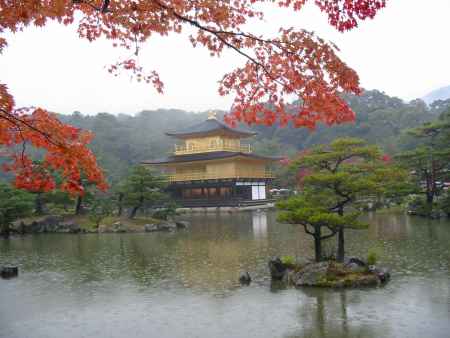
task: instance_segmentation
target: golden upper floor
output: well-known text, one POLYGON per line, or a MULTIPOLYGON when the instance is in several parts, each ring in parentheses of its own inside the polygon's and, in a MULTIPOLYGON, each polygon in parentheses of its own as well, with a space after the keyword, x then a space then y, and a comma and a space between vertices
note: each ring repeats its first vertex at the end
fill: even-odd
POLYGON ((184 155, 201 153, 206 152, 219 152, 217 151, 250 153, 252 151, 250 145, 246 144, 241 144, 241 139, 255 135, 254 132, 237 128, 231 128, 224 123, 217 120, 214 114, 210 114, 207 120, 182 130, 166 133, 168 135, 179 139, 179 144, 175 145, 174 155, 184 155))
POLYGON ((232 128, 217 120, 213 115, 205 121, 183 130, 165 134, 177 138, 179 143, 175 145, 174 152, 166 158, 142 162, 147 165, 158 166, 163 170, 168 177, 169 181, 174 182, 200 180, 233 179, 268 179, 273 178, 273 174, 268 168, 269 164, 280 159, 273 157, 260 156, 252 153, 251 145, 241 143, 241 139, 255 135, 254 132, 236 128, 232 128))
POLYGON ((274 177, 273 173, 267 167, 265 162, 261 160, 253 160, 242 158, 233 158, 228 160, 208 161, 197 163, 181 163, 171 166, 171 170, 167 172, 169 181, 174 182, 199 180, 222 179, 231 179, 258 178, 262 179, 274 177))
POLYGON ((225 137, 218 135, 220 136, 215 136, 191 138, 186 139, 183 144, 175 145, 174 155, 183 155, 208 152, 225 151, 236 152, 251 153, 252 149, 250 144, 241 144, 240 139, 234 138, 225 137))

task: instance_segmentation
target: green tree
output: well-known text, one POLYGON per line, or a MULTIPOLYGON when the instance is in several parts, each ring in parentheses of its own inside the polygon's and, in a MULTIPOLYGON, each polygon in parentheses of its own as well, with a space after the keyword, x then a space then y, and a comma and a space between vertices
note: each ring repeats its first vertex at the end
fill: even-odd
POLYGON ((79 215, 85 213, 86 211, 86 207, 92 203, 94 198, 94 195, 96 191, 96 187, 84 177, 80 177, 80 185, 84 188, 84 192, 83 195, 77 195, 75 199, 75 204, 74 211, 75 215, 79 215))
POLYGON ((73 199, 70 195, 69 193, 56 189, 56 190, 46 193, 45 194, 43 198, 45 202, 46 203, 50 204, 55 208, 56 206, 57 210, 60 210, 62 206, 63 211, 67 213, 69 209, 69 205, 73 205, 73 199))
POLYGON ((314 237, 315 245, 316 260, 321 260, 321 241, 338 233, 337 261, 343 261, 345 253, 344 229, 349 228, 362 228, 368 225, 358 221, 358 214, 355 210, 359 208, 361 201, 378 199, 383 196, 399 192, 406 179, 406 173, 395 166, 385 157, 381 153, 379 147, 367 144, 364 140, 352 138, 341 138, 335 140, 326 146, 318 146, 303 154, 300 159, 294 161, 292 165, 294 170, 304 169, 308 172, 303 178, 303 190, 300 196, 292 197, 286 201, 278 202, 278 208, 284 211, 280 214, 280 220, 288 223, 304 225, 305 232, 314 237))
POLYGON ((396 158, 404 167, 410 170, 413 175, 417 193, 426 195, 426 203, 428 212, 432 211, 436 196, 441 193, 443 188, 442 181, 448 178, 450 166, 450 108, 442 113, 435 121, 425 123, 421 126, 407 131, 407 133, 418 140, 419 144, 415 149, 401 153, 396 158))
POLYGON ((127 178, 124 184, 124 205, 131 207, 131 211, 129 217, 131 219, 135 217, 138 210, 144 207, 149 207, 153 206, 158 202, 166 198, 163 189, 165 186, 165 178, 142 166, 137 166, 132 169, 131 173, 127 178))
POLYGON ((162 208, 160 208, 154 212, 153 211, 152 217, 158 219, 163 220, 167 220, 177 215, 177 210, 178 206, 175 202, 168 200, 169 201, 163 200, 164 204, 163 206, 162 204, 162 208))
POLYGON ((125 181, 121 181, 112 187, 113 189, 112 194, 113 192, 112 200, 115 205, 116 205, 117 211, 117 216, 121 217, 123 213, 124 201, 125 195, 126 185, 125 181))
POLYGON ((279 221, 292 224, 298 224, 303 226, 306 233, 312 236, 314 240, 315 260, 318 262, 323 259, 322 245, 322 241, 335 236, 337 232, 345 227, 358 228, 365 228, 367 225, 358 221, 359 213, 353 213, 345 215, 340 215, 332 211, 326 207, 321 199, 322 195, 306 193, 299 196, 295 196, 283 201, 277 202, 277 207, 282 210, 278 217, 279 221))
POLYGON ((9 237, 10 231, 10 226, 12 222, 21 217, 27 216, 32 213, 34 205, 34 199, 31 194, 24 191, 13 188, 9 184, 1 182, 0 185, 0 235, 6 238, 9 237))
POLYGON ((441 210, 449 217, 450 217, 450 191, 447 191, 447 192, 440 201, 439 205, 441 210))
POLYGON ((101 221, 108 216, 112 215, 113 211, 113 204, 111 200, 108 196, 95 196, 90 206, 89 215, 89 219, 94 222, 97 230, 101 221))

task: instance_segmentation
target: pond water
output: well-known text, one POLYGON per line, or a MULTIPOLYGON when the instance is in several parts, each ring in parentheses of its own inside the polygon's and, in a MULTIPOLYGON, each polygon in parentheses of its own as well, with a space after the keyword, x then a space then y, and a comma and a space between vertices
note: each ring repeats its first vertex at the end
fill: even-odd
POLYGON ((236 214, 214 214, 191 216, 191 229, 172 233, 79 235, 39 235, 0 240, 0 265, 11 264, 20 266, 19 278, 0 281, 0 337, 14 338, 91 337, 209 337, 369 337, 450 337, 450 222, 425 220, 394 213, 367 214, 371 224, 368 230, 347 231, 347 252, 352 255, 365 255, 368 248, 375 247, 380 253, 381 263, 393 269, 392 280, 386 287, 338 291, 318 289, 288 289, 272 284, 268 275, 267 260, 276 255, 313 256, 312 239, 298 227, 276 223, 274 212, 248 212, 236 214), (249 271, 253 279, 249 287, 240 286, 238 282, 239 273, 244 270, 249 271))

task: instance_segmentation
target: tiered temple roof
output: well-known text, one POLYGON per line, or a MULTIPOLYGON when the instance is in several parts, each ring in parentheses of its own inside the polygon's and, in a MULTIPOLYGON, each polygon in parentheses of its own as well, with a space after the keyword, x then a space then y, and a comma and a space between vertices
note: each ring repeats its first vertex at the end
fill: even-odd
POLYGON ((220 133, 221 132, 227 135, 240 138, 244 138, 253 136, 258 133, 241 128, 232 128, 220 121, 215 118, 210 116, 207 120, 181 130, 172 132, 167 132, 166 135, 178 138, 185 139, 183 138, 201 137, 220 133))
MULTIPOLYGON (((250 146, 230 146, 218 145, 215 147, 211 147, 196 149, 190 149, 180 146, 180 150, 176 150, 174 155, 169 156, 165 158, 153 160, 143 161, 142 164, 153 165, 161 165, 174 163, 193 162, 236 158, 238 157, 256 160, 271 161, 276 161, 280 159, 279 157, 269 157, 253 154, 251 153, 250 146)), ((218 120, 214 113, 210 113, 208 119, 206 120, 181 130, 166 133, 166 135, 185 140, 196 138, 202 138, 217 135, 221 135, 230 138, 236 139, 247 138, 255 135, 258 133, 242 128, 233 128, 218 120)))

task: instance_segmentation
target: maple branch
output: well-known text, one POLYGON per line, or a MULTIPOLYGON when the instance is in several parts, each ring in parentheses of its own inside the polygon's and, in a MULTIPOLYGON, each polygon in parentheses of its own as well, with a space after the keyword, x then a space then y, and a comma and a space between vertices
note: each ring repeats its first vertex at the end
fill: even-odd
POLYGON ((83 4, 87 5, 95 10, 100 11, 101 9, 101 8, 96 6, 90 2, 85 1, 81 0, 72 0, 72 3, 75 4, 83 4))
POLYGON ((103 3, 101 7, 99 7, 95 5, 91 2, 86 1, 82 0, 72 0, 72 3, 75 4, 85 4, 97 11, 98 11, 102 13, 108 13, 109 11, 110 0, 107 0, 103 1, 103 3))
POLYGON ((22 145, 21 158, 22 162, 24 162, 24 158, 26 150, 26 142, 27 142, 24 137, 22 133, 22 130, 18 124, 17 126, 16 126, 22 140, 22 145))
POLYGON ((23 140, 22 146, 22 150, 21 155, 22 162, 24 162, 24 158, 26 150, 26 142, 23 138, 23 136, 21 136, 23 140))
MULTIPOLYGON (((217 29, 205 26, 196 19, 180 14, 173 8, 158 0, 150 0, 158 7, 170 13, 173 17, 194 27, 202 31, 204 31, 214 36, 225 46, 233 50, 237 53, 244 57, 256 66, 256 71, 260 69, 275 83, 276 83, 290 92, 297 92, 288 82, 275 76, 267 66, 262 62, 257 60, 255 57, 244 51, 238 46, 228 40, 227 36, 243 37, 262 44, 271 45, 280 50, 281 53, 285 53, 299 57, 299 54, 289 48, 290 44, 289 41, 280 41, 259 37, 249 33, 241 32, 228 31, 221 28, 217 29)), ((104 0, 101 7, 97 6, 90 1, 84 0, 72 0, 72 3, 77 4, 85 4, 97 11, 103 13, 112 13, 109 8, 110 0, 104 0)), ((139 51, 136 35, 134 39, 135 47, 135 56, 139 51)), ((302 94, 296 93, 300 96, 302 94)))
POLYGON ((65 148, 65 146, 53 140, 51 136, 47 133, 35 127, 29 123, 15 116, 4 109, 0 107, 0 112, 4 114, 0 114, 0 118, 6 120, 16 126, 20 129, 20 124, 22 124, 34 131, 44 136, 48 142, 52 144, 57 147, 65 148))
POLYGON ((262 39, 252 35, 241 32, 234 32, 222 30, 214 30, 205 26, 201 24, 197 21, 193 19, 183 16, 177 13, 174 9, 167 6, 163 4, 157 0, 151 0, 155 3, 162 8, 166 10, 171 12, 173 16, 182 21, 186 22, 195 27, 199 29, 207 32, 215 36, 226 46, 232 49, 238 53, 246 58, 258 67, 259 67, 275 82, 287 88, 291 87, 285 83, 281 82, 277 79, 273 77, 271 73, 264 64, 263 64, 250 55, 246 53, 239 48, 234 45, 221 36, 221 34, 224 34, 236 36, 242 36, 264 43, 270 43, 276 45, 274 41, 262 39))
POLYGON ((102 13, 106 13, 110 10, 108 10, 110 2, 110 0, 104 0, 101 10, 102 13))
MULTIPOLYGON (((178 19, 182 21, 186 22, 199 29, 207 32, 215 36, 223 43, 251 61, 264 69, 264 65, 259 62, 251 56, 249 55, 230 43, 220 36, 220 33, 225 33, 225 31, 217 31, 202 25, 197 21, 183 16, 179 14, 173 9, 161 3, 157 0, 151 0, 162 8, 169 11, 178 19)), ((228 34, 233 34, 232 32, 228 32, 228 34)), ((264 70, 267 72, 268 74, 268 70, 264 70)))

